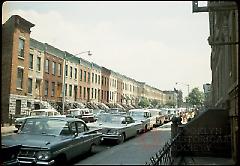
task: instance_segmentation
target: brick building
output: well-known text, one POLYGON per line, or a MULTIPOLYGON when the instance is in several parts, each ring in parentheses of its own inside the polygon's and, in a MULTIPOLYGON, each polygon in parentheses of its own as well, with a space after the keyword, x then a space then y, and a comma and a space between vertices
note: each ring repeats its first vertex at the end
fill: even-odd
POLYGON ((30 29, 35 25, 16 15, 12 15, 10 19, 5 22, 2 27, 2 70, 2 85, 1 94, 2 98, 1 111, 1 116, 3 121, 9 121, 9 116, 14 114, 19 115, 25 113, 27 106, 28 81, 28 68, 29 62, 30 40, 30 29))

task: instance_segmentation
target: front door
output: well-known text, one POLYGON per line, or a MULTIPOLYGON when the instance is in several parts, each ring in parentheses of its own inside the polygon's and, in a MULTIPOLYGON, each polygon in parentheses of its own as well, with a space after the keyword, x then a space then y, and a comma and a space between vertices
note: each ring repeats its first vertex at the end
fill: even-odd
POLYGON ((21 100, 16 100, 15 114, 16 115, 20 115, 21 113, 21 100))

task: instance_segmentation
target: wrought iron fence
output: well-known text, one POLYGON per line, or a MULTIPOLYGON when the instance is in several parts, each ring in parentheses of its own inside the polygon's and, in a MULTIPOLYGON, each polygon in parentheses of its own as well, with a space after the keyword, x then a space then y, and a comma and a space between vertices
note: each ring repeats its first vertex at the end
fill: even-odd
POLYGON ((150 158, 150 162, 145 164, 146 165, 172 165, 174 161, 174 159, 177 155, 177 153, 176 149, 173 148, 178 146, 177 145, 179 139, 183 132, 178 132, 178 134, 172 139, 163 146, 155 155, 150 158))

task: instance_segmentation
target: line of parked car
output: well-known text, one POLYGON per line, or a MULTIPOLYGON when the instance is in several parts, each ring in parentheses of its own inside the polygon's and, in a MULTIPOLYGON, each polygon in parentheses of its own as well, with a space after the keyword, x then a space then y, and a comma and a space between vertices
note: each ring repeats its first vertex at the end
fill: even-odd
POLYGON ((133 109, 126 112, 116 109, 111 109, 107 111, 101 110, 82 109, 72 109, 68 110, 66 115, 61 115, 53 110, 44 109, 32 111, 31 116, 23 118, 16 119, 16 126, 18 129, 15 134, 2 137, 2 148, 17 146, 21 146, 18 154, 17 159, 20 164, 55 165, 63 164, 75 157, 88 152, 91 152, 94 147, 105 141, 114 140, 118 144, 122 143, 127 139, 134 137, 141 133, 146 132, 164 123, 167 115, 162 110, 156 109, 133 109))

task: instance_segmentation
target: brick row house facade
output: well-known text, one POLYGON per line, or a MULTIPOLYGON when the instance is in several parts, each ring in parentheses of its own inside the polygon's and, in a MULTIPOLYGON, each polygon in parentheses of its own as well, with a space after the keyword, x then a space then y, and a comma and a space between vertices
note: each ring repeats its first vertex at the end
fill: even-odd
POLYGON ((123 107, 132 108, 136 107, 138 102, 141 97, 145 97, 151 100, 155 99, 164 104, 164 98, 158 96, 163 96, 162 91, 137 81, 133 79, 91 62, 89 62, 80 57, 54 47, 49 44, 40 42, 34 39, 30 38, 30 29, 35 25, 17 15, 14 15, 2 25, 3 35, 2 39, 3 43, 2 56, 2 72, 5 72, 2 76, 2 115, 1 115, 3 122, 8 122, 11 115, 15 115, 27 114, 29 110, 47 107, 57 108, 59 111, 63 110, 62 105, 64 94, 65 96, 65 109, 71 107, 73 103, 94 107, 103 103, 111 107, 123 107), (65 88, 65 94, 62 92, 65 88))

